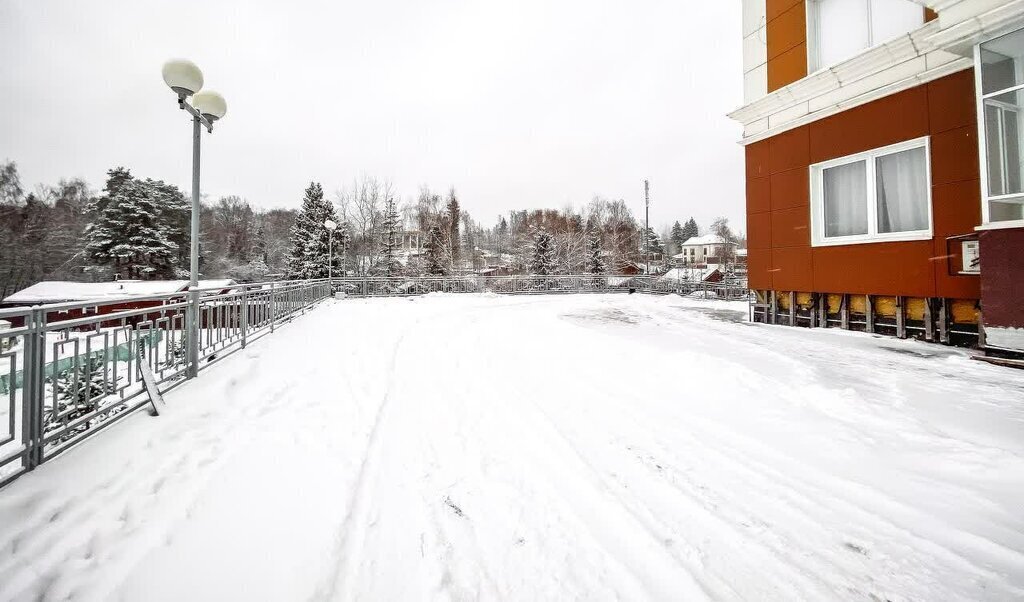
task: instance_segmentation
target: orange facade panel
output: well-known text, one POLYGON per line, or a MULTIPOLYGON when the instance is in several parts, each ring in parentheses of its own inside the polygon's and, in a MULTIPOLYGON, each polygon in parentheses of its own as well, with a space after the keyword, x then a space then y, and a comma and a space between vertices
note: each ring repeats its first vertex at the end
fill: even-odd
POLYGON ((773 285, 776 290, 782 290, 791 291, 795 290, 806 291, 813 291, 813 280, 812 255, 810 247, 790 247, 788 248, 773 248, 771 254, 772 269, 771 267, 773 285))
POLYGON ((809 166, 809 147, 808 128, 803 126, 779 134, 769 139, 769 150, 768 165, 771 174, 775 174, 793 169, 809 166))
POLYGON ((746 145, 745 152, 746 176, 748 180, 753 178, 766 177, 770 174, 768 162, 770 154, 769 142, 766 140, 746 145))
POLYGON ((795 207, 787 209, 776 210, 771 212, 771 246, 775 248, 799 246, 810 246, 809 212, 807 207, 795 207))
POLYGON ((774 289, 771 274, 771 252, 769 248, 764 250, 748 251, 748 286, 752 289, 761 290, 774 289))
POLYGON ((771 186, 771 209, 775 210, 809 206, 809 169, 805 165, 794 169, 773 174, 770 178, 771 186))
POLYGON ((759 177, 755 178, 748 178, 746 182, 746 196, 748 212, 753 213, 768 212, 771 208, 771 180, 766 177, 759 177))
POLYGON ((805 6, 804 2, 798 2, 767 24, 767 59, 771 61, 785 52, 806 42, 806 21, 805 6))
POLYGON ((807 76, 807 50, 806 43, 802 43, 782 53, 775 58, 768 61, 767 66, 767 89, 769 93, 777 90, 803 78, 807 76))
POLYGON ((816 163, 924 136, 929 133, 928 102, 926 86, 918 86, 815 122, 810 124, 810 163, 816 163))
POLYGON ((772 92, 807 76, 807 27, 806 4, 801 0, 766 0, 767 58, 767 91, 772 92))
POLYGON ((772 235, 772 229, 771 214, 767 212, 748 214, 747 223, 747 240, 748 252, 752 249, 756 250, 765 249, 770 249, 772 245, 771 237, 772 235))

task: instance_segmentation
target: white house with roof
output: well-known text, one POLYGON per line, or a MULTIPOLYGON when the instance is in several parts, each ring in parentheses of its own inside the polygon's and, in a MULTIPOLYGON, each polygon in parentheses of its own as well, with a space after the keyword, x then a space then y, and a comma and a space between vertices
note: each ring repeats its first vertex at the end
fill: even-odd
POLYGON ((725 264, 735 256, 735 252, 738 245, 716 234, 709 234, 701 236, 692 237, 680 245, 680 252, 672 257, 677 265, 684 264, 690 265, 697 264, 725 264))

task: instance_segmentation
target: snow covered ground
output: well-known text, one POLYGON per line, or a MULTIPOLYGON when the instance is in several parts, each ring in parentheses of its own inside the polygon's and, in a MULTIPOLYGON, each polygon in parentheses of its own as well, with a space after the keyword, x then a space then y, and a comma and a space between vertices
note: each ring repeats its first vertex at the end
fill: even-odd
POLYGON ((167 395, 169 414, 155 419, 140 412, 0 492, 0 599, 251 600, 1007 600, 1024 598, 1024 373, 971 361, 962 350, 832 330, 809 330, 747 324, 745 304, 638 295, 518 297, 432 295, 421 298, 330 301, 167 395))

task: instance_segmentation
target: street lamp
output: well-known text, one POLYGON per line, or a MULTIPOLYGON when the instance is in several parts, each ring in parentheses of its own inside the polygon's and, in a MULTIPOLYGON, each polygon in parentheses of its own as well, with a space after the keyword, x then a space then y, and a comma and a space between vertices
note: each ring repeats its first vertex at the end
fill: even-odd
POLYGON ((323 225, 328 230, 329 234, 328 270, 329 283, 332 282, 333 254, 333 233, 337 227, 337 224, 328 218, 323 225))
POLYGON ((197 376, 198 368, 198 282, 200 190, 200 150, 201 128, 205 127, 212 134, 213 123, 226 114, 226 102, 220 94, 209 90, 201 91, 204 83, 202 72, 192 61, 180 59, 168 60, 163 66, 162 73, 164 81, 176 94, 179 108, 188 112, 193 117, 193 155, 190 274, 189 290, 192 297, 187 311, 188 346, 188 363, 187 376, 192 377, 197 376), (186 101, 191 96, 192 104, 186 101))

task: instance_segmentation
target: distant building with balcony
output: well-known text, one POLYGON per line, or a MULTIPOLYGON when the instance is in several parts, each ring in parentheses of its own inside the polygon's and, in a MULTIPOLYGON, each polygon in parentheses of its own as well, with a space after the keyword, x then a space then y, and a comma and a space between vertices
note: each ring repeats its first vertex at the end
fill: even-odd
POLYGON ((738 245, 734 242, 729 241, 720 236, 713 234, 708 234, 703 236, 691 237, 680 245, 680 252, 672 257, 676 266, 691 265, 724 264, 733 260, 738 245))

